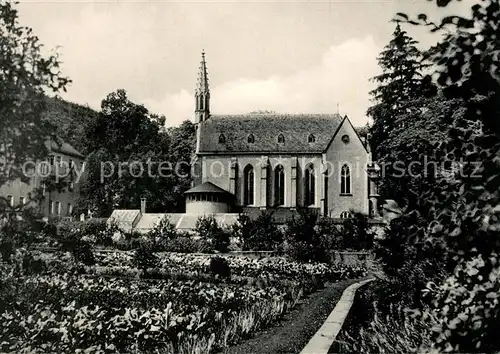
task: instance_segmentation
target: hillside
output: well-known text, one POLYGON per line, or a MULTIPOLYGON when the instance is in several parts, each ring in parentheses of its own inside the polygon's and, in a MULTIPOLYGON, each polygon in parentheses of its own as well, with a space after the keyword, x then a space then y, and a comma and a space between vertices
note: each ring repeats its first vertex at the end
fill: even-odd
POLYGON ((47 110, 45 114, 46 118, 50 120, 57 128, 56 133, 60 138, 66 141, 76 148, 80 152, 85 155, 87 154, 86 147, 82 138, 84 135, 84 127, 86 122, 99 113, 88 106, 85 106, 71 102, 58 98, 47 97, 47 110))

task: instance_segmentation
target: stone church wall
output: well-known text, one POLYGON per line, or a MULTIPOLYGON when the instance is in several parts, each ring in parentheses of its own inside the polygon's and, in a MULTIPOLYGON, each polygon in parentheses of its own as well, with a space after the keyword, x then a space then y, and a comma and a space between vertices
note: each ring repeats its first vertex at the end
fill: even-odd
POLYGON ((366 171, 366 167, 368 162, 368 155, 361 141, 357 136, 355 130, 348 120, 345 120, 326 153, 326 160, 331 162, 329 168, 332 167, 333 171, 328 170, 328 200, 327 211, 329 216, 336 218, 344 211, 348 211, 351 209, 365 213, 368 213, 368 202, 367 187, 368 179, 366 171), (341 195, 341 168, 344 163, 349 163, 351 174, 351 195, 341 195), (343 142, 342 138, 345 134, 350 138, 348 143, 343 142))

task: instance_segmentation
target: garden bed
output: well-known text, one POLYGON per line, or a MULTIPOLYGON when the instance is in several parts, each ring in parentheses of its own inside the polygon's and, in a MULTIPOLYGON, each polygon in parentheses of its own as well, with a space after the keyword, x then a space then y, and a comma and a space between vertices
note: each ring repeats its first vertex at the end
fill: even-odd
POLYGON ((380 285, 376 283, 380 281, 378 279, 363 286, 356 291, 353 304, 339 334, 329 351, 329 353, 349 354, 358 354, 354 348, 354 342, 361 339, 357 337, 362 329, 366 329, 373 318, 374 313, 373 308, 374 295, 373 290, 380 286, 380 285))
POLYGON ((263 335, 262 344, 267 342, 265 329, 283 320, 291 322, 276 331, 271 342, 276 350, 285 346, 286 330, 293 327, 294 346, 300 350, 324 319, 346 285, 346 279, 366 276, 365 269, 338 265, 314 264, 302 264, 275 257, 262 258, 160 253, 156 267, 147 271, 135 268, 133 252, 95 252, 96 265, 75 266, 70 255, 58 252, 37 254, 44 263, 35 272, 19 273, 2 272, 0 338, 2 352, 40 353, 49 352, 71 352, 108 353, 137 351, 145 353, 161 352, 168 353, 215 352, 233 346, 240 342, 263 335), (212 258, 226 259, 231 271, 230 277, 221 277, 211 271, 212 258), (329 285, 305 300, 303 295, 323 288, 324 283, 329 285), (294 310, 300 301, 305 301, 302 312, 294 310))
POLYGON ((317 291, 301 301, 296 308, 283 317, 282 321, 271 327, 266 330, 256 333, 254 337, 237 345, 226 348, 223 352, 225 354, 236 354, 257 353, 261 354, 288 353, 299 353, 305 346, 320 327, 333 309, 340 298, 345 288, 360 280, 345 280, 334 283, 327 283, 324 289, 317 291))

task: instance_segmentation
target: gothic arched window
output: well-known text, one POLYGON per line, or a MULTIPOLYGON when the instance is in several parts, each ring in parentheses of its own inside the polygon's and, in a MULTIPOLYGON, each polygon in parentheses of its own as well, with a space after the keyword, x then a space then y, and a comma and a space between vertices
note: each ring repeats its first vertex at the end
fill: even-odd
POLYGON ((225 142, 225 136, 222 134, 220 134, 219 137, 219 144, 224 144, 225 142))
POLYGON ((285 143, 285 139, 283 134, 279 134, 278 137, 278 143, 283 144, 285 143))
POLYGON ((247 139, 247 142, 250 143, 254 143, 255 141, 254 135, 252 134, 250 134, 247 139))
POLYGON ((283 166, 279 165, 275 168, 274 175, 274 179, 275 205, 278 206, 283 206, 285 203, 285 175, 283 166))
POLYGON ((341 194, 351 194, 351 181, 350 170, 349 166, 346 164, 342 166, 340 180, 341 178, 341 194))
POLYGON ((315 179, 314 166, 311 164, 306 168, 305 173, 305 178, 304 182, 305 182, 304 188, 305 204, 306 206, 310 206, 315 204, 315 179))
POLYGON ((315 136, 312 134, 311 133, 308 137, 308 143, 314 143, 315 141, 315 136))
POLYGON ((247 205, 253 205, 254 203, 254 173, 253 168, 251 165, 247 165, 244 170, 244 204, 247 205))

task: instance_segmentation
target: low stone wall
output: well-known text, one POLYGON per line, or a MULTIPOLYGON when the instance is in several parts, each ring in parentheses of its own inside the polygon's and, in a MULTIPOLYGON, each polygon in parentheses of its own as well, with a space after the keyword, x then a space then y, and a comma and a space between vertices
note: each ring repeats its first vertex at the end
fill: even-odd
POLYGON ((356 290, 367 283, 374 280, 374 277, 351 285, 344 291, 341 298, 322 326, 303 349, 299 354, 327 354, 331 352, 331 348, 347 317, 353 303, 355 296, 356 290))

